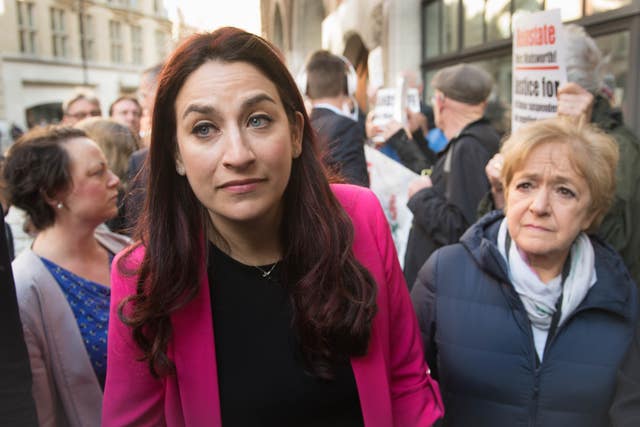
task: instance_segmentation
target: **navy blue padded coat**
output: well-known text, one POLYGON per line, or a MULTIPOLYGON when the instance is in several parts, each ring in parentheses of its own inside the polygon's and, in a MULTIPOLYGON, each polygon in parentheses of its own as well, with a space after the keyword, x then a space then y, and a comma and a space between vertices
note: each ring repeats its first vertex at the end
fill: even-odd
POLYGON ((616 370, 632 338, 638 313, 637 289, 618 254, 599 240, 591 238, 595 250, 597 282, 574 312, 549 340, 541 364, 536 354, 530 323, 523 305, 508 278, 507 265, 497 249, 496 240, 502 213, 495 211, 488 214, 466 232, 458 244, 447 246, 434 253, 420 271, 412 295, 426 350, 426 358, 435 378, 439 380, 445 407, 444 426, 494 426, 525 427, 609 426, 608 412, 615 389, 616 370))

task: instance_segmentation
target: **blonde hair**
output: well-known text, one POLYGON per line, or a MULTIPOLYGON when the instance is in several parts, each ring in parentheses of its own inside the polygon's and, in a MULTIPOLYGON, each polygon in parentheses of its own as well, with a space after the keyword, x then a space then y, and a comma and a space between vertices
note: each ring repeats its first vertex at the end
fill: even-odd
POLYGON ((93 117, 82 120, 74 126, 86 132, 88 136, 98 144, 104 153, 108 163, 109 168, 119 177, 122 183, 125 183, 128 166, 129 158, 137 146, 137 138, 129 128, 111 119, 97 117, 93 117))
POLYGON ((559 143, 568 145, 571 153, 569 161, 574 170, 585 179, 591 194, 591 204, 588 209, 594 218, 587 231, 592 233, 597 229, 612 203, 616 185, 616 169, 619 156, 617 144, 614 139, 596 127, 589 124, 577 123, 565 118, 552 118, 528 123, 520 128, 505 141, 501 149, 501 153, 504 157, 501 178, 504 188, 508 189, 514 175, 523 165, 532 151, 537 147, 547 143, 559 143))

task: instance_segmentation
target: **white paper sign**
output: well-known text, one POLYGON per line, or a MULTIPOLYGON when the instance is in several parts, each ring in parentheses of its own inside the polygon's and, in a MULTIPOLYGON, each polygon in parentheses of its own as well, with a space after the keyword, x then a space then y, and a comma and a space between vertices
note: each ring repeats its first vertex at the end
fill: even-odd
MULTIPOLYGON (((383 129, 392 119, 404 125, 406 124, 407 118, 406 110, 408 109, 414 112, 420 112, 420 96, 417 88, 407 88, 404 79, 400 79, 396 88, 382 88, 377 91, 374 113, 373 124, 383 129), (400 95, 404 93, 404 97, 400 95)), ((385 141, 382 135, 377 135, 373 137, 374 142, 381 143, 385 141)))
POLYGON ((415 113, 420 112, 420 97, 419 92, 417 88, 408 88, 406 92, 406 107, 411 111, 415 113))
MULTIPOLYGON (((376 99, 376 103, 374 111, 373 124, 381 129, 385 127, 392 119, 396 119, 397 90, 394 88, 380 88, 377 92, 376 99)), ((379 143, 384 142, 384 137, 381 135, 375 135, 373 138, 374 142, 379 143)))
POLYGON ((556 116, 557 108, 557 90, 559 86, 567 81, 566 73, 565 44, 560 10, 552 10, 522 15, 514 22, 513 34, 512 115, 512 132, 524 123, 545 118, 556 116))
POLYGON ((372 147, 365 146, 365 153, 370 179, 370 188, 378 197, 389 223, 392 235, 401 266, 403 265, 408 236, 412 223, 413 215, 406 205, 408 201, 408 184, 419 176, 415 173, 372 147))

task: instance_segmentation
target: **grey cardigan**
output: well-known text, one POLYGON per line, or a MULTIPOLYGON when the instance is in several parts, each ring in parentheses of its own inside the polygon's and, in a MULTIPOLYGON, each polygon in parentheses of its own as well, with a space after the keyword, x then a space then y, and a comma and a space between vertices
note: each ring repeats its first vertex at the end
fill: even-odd
MULTIPOLYGON (((31 365, 33 386, 32 393, 35 401, 40 426, 100 426, 103 394, 86 350, 74 315, 58 284, 41 260, 31 249, 26 249, 12 262, 20 314, 31 365)), ((96 239, 111 252, 117 253, 131 243, 128 237, 110 232, 100 226, 95 233, 96 239)))

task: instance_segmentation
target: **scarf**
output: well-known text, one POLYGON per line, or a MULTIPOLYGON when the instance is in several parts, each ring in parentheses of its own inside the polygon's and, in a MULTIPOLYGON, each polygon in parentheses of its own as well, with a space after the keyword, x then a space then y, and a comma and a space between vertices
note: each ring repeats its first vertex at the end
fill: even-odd
POLYGON ((508 231, 506 217, 500 225, 497 242, 499 251, 508 264, 510 279, 526 310, 532 326, 544 331, 548 331, 555 313, 558 300, 562 298, 560 318, 558 324, 559 328, 568 317, 584 299, 591 288, 597 281, 593 246, 585 233, 581 232, 575 240, 570 249, 568 272, 555 278, 546 284, 542 282, 536 273, 528 264, 514 242, 510 246, 507 253, 507 243, 508 231))

